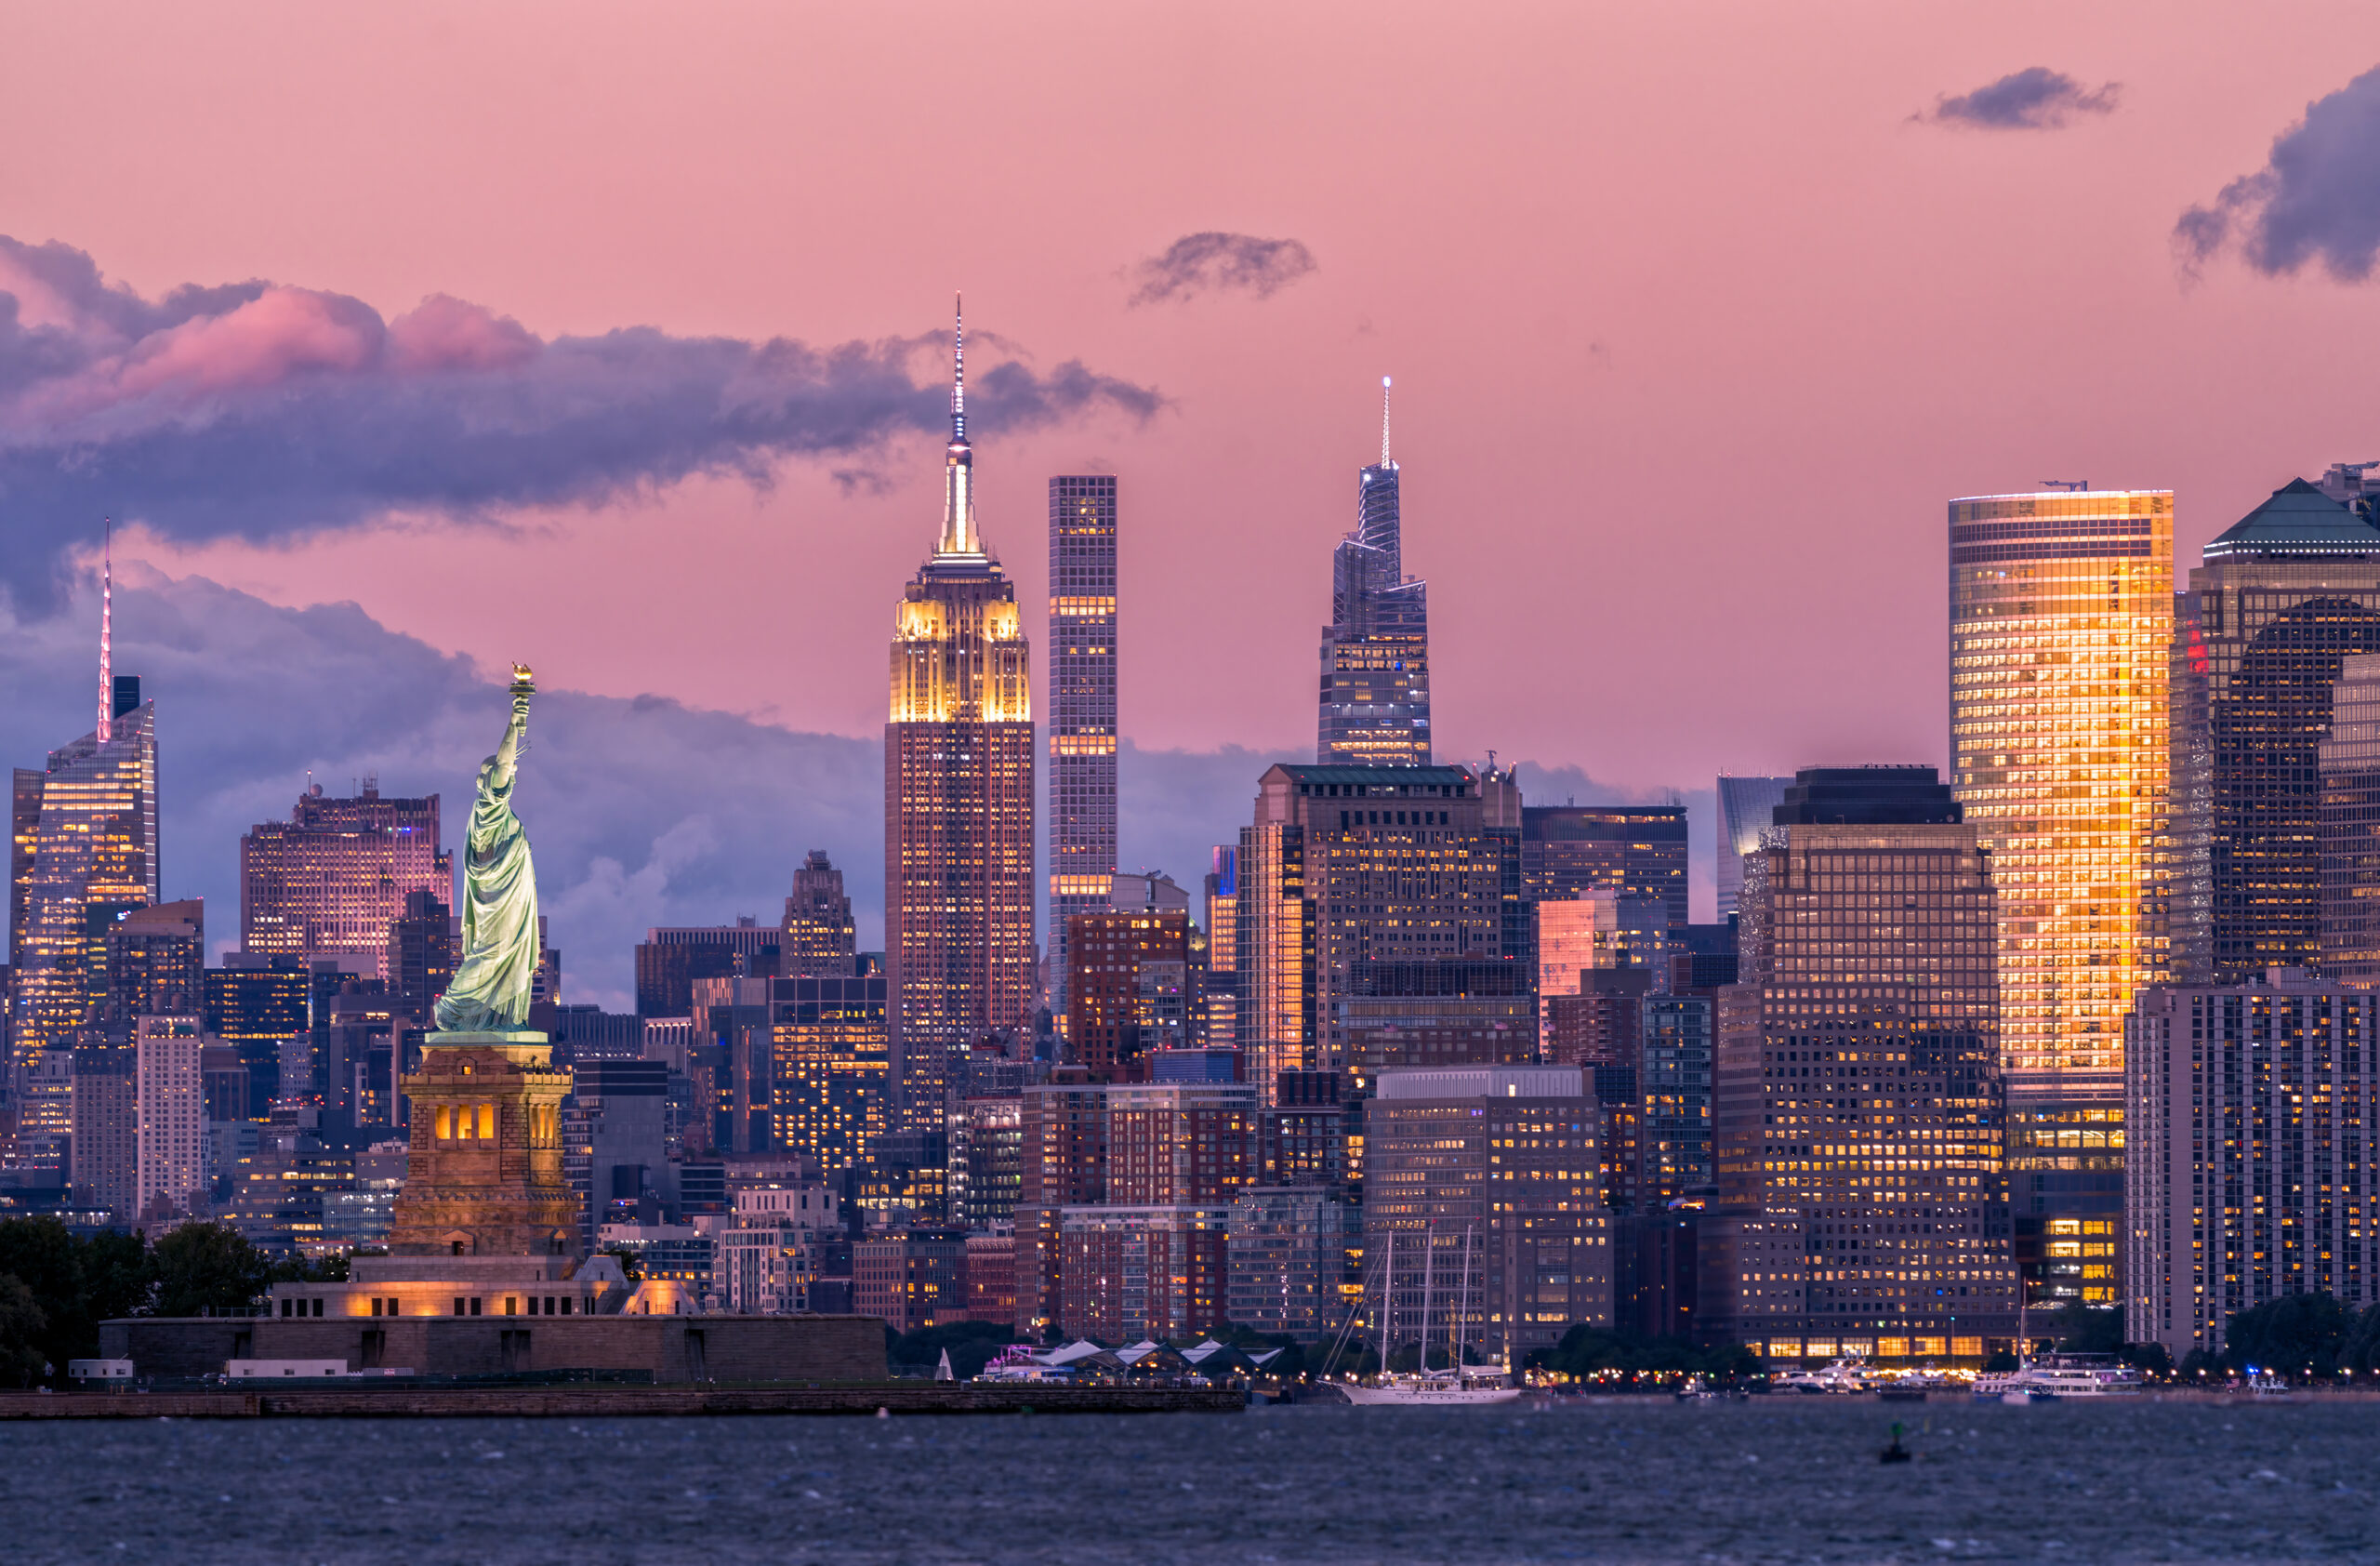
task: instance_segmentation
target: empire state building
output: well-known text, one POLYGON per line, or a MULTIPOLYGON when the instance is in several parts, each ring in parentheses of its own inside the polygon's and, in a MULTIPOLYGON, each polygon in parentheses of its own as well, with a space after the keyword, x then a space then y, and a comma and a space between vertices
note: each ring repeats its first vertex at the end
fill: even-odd
POLYGON ((972 507, 972 454, 964 427, 963 320, 955 337, 950 441, 946 448, 945 509, 938 546, 903 592, 891 649, 890 714, 886 731, 886 927, 891 1063, 901 1125, 938 1128, 954 1082, 953 1065, 985 1030, 1029 1027, 1034 996, 1035 749, 1025 640, 1012 584, 984 547, 972 507))

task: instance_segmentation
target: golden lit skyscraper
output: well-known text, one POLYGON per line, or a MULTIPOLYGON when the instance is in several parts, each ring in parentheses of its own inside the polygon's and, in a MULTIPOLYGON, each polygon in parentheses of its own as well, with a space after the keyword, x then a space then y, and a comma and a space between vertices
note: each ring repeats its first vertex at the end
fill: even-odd
POLYGON ((1999 896, 2002 1045, 2013 1098, 2062 1095, 2081 1086, 2121 1103, 2122 1024, 2135 990, 2163 976, 2166 931, 2157 886, 2168 773, 2166 658, 2173 612, 2173 517, 2171 491, 2056 492, 1963 498, 1950 502, 1951 749, 1955 794, 1992 851, 1999 896))
POLYGON ((1027 1028, 1034 1000, 1034 740, 1025 639, 1012 585, 984 548, 972 504, 972 448, 965 436, 962 337, 956 339, 951 437, 946 449, 945 516, 936 551, 904 591, 891 649, 891 702, 886 736, 886 951, 892 997, 888 1029, 899 1124, 939 1130, 952 1082, 950 1062, 985 1030, 1027 1028))
POLYGON ((1967 498, 1950 502, 1950 750, 1955 794, 1990 853, 1998 901, 2000 1039, 2009 1096, 2009 1164, 2019 1259, 2033 1296, 2115 1298, 2113 1281, 2095 1278, 2087 1290, 2043 1263, 2066 1224, 2110 1222, 2122 1202, 2123 1028, 2135 991, 2167 977, 2169 931, 2165 900, 2169 764, 2167 654, 2174 621, 2172 492, 2080 490, 1967 498))

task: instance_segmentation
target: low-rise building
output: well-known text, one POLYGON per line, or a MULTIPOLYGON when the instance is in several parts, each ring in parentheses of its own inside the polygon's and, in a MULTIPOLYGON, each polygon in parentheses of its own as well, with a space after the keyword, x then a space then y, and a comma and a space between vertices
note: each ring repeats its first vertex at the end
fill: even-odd
POLYGON ((1365 1136, 1364 1255, 1390 1272, 1397 1350, 1425 1341, 1435 1354, 1459 1339, 1514 1372, 1534 1349, 1552 1347, 1574 1322, 1610 1323, 1613 1307, 1611 1219, 1599 1188, 1599 1112, 1579 1067, 1483 1066, 1383 1072, 1368 1108, 1365 1136))
POLYGON ((813 1309, 811 1283, 819 1276, 823 1256, 815 1240, 823 1234, 840 1234, 842 1219, 836 1193, 823 1184, 743 1189, 734 1192, 734 1214, 714 1234, 711 1290, 729 1312, 775 1315, 813 1309))
POLYGON ((1014 1225, 996 1222, 985 1228, 969 1232, 966 1241, 966 1271, 969 1320, 1008 1326, 1015 1321, 1017 1299, 1015 1267, 1016 1251, 1014 1225))
POLYGON ((965 1230, 938 1228, 914 1228, 905 1232, 857 1241, 853 1247, 853 1308, 857 1315, 880 1317, 891 1331, 904 1334, 924 1328, 951 1324, 970 1319, 966 1274, 967 1250, 965 1230))
POLYGON ((1227 1309, 1232 1323, 1258 1332, 1313 1343, 1334 1334, 1346 1324, 1359 1289, 1356 1273, 1362 1247, 1362 1214, 1338 1191, 1326 1186, 1244 1188, 1236 1193, 1229 1214, 1227 1309))
POLYGON ((1124 1344, 1146 1338, 1164 1341, 1223 1330, 1227 1325, 1228 1232, 1232 1210, 1228 1205, 1169 1204, 1067 1207, 1063 1210, 1060 1246, 1060 1326, 1067 1335, 1124 1344))

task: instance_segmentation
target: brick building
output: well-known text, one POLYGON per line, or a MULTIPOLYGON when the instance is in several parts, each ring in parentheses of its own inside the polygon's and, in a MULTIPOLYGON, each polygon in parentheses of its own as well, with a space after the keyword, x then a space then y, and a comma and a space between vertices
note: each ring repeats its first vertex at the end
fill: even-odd
POLYGON ((857 1315, 879 1317, 892 1332, 905 1333, 969 1320, 966 1235, 963 1230, 918 1228, 900 1234, 857 1241, 853 1246, 853 1309, 857 1315))

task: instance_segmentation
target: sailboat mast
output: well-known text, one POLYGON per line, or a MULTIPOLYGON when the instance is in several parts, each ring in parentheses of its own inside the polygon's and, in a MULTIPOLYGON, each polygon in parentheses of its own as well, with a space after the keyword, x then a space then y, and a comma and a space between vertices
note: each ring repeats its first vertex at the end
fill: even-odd
POLYGON ((1382 1276, 1382 1317, 1379 1337, 1380 1372, 1384 1377, 1388 1371, 1388 1363, 1393 1330, 1395 1277, 1394 1246, 1395 1230, 1391 1228, 1387 1232, 1387 1249, 1382 1276))
POLYGON ((1453 1335, 1453 1367, 1458 1377, 1461 1375, 1463 1340, 1471 1301, 1473 1225, 1467 1223, 1465 1228, 1462 1281, 1453 1335))
POLYGON ((1425 1268, 1423 1316, 1419 1335, 1419 1369, 1424 1374, 1428 1373, 1427 1353, 1433 1309, 1433 1288, 1435 1242, 1432 1226, 1425 1221, 1424 1237, 1425 1268))

